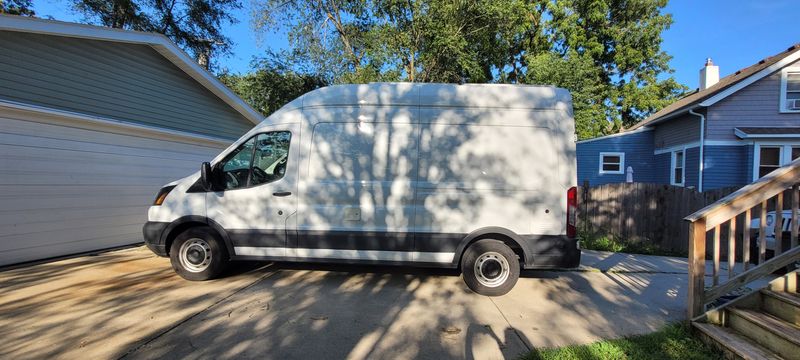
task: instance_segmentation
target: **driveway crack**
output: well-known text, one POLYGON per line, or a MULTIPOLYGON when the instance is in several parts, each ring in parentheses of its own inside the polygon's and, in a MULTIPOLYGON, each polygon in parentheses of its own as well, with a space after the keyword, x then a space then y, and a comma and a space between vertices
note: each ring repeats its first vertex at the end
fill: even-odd
MULTIPOLYGON (((524 338, 515 327, 512 326, 506 316, 496 303, 492 297, 489 297, 489 299, 501 315, 506 323, 507 324, 507 328, 511 329, 520 341, 526 348, 529 353, 533 350, 529 344, 524 340, 524 338)), ((509 339, 506 339, 507 344, 509 339)))
MULTIPOLYGON (((244 291, 254 286, 270 276, 274 275, 278 271, 272 271, 266 273, 259 277, 249 284, 219 299, 205 308, 175 323, 175 324, 151 337, 144 342, 130 349, 125 353, 118 357, 117 359, 123 359, 168 333, 185 323, 208 311, 219 304, 244 291)), ((190 344, 194 349, 194 344, 190 344)))

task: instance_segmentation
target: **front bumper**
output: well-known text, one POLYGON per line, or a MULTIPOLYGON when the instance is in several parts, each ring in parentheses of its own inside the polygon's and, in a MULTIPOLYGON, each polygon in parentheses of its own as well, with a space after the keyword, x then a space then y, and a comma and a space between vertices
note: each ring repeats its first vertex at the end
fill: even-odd
POLYGON ((157 255, 165 257, 167 256, 167 250, 164 242, 165 240, 164 232, 170 223, 166 222, 155 222, 147 221, 143 228, 143 235, 146 246, 157 255))

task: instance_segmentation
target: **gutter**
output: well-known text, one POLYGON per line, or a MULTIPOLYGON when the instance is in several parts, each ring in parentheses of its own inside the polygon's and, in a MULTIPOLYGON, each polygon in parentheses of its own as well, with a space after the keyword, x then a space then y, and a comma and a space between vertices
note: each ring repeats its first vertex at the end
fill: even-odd
POLYGON ((703 114, 695 112, 693 109, 689 109, 688 113, 692 115, 698 116, 700 120, 700 137, 699 146, 700 150, 699 157, 699 163, 698 186, 698 191, 701 192, 703 191, 703 182, 704 160, 704 137, 705 123, 705 117, 703 114))

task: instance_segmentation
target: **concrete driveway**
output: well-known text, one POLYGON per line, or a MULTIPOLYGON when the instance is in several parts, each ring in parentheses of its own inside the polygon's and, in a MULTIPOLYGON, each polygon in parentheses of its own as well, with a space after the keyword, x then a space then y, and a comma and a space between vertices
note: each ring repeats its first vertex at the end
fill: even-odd
POLYGON ((471 293, 455 271, 387 267, 281 264, 245 264, 237 266, 227 278, 206 282, 188 282, 174 275, 167 259, 156 257, 141 247, 0 272, 0 358, 263 358, 353 358, 513 358, 538 348, 586 343, 601 339, 649 332, 685 316, 686 259, 584 251, 581 271, 525 271, 515 288, 506 296, 491 298, 471 293))

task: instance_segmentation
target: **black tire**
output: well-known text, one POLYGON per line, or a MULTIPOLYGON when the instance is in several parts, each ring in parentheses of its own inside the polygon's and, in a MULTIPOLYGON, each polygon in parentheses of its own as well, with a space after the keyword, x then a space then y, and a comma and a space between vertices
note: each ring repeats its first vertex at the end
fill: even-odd
POLYGON ((186 230, 177 236, 170 247, 170 258, 171 264, 176 273, 185 279, 195 281, 209 280, 217 277, 224 271, 227 266, 229 258, 226 247, 216 232, 207 227, 195 227, 186 230))
POLYGON ((461 264, 462 275, 465 282, 470 289, 479 294, 487 296, 499 296, 508 293, 514 286, 519 278, 520 270, 519 259, 512 249, 501 241, 489 239, 483 239, 475 242, 469 246, 462 257, 461 264))

